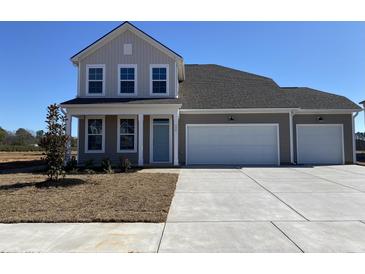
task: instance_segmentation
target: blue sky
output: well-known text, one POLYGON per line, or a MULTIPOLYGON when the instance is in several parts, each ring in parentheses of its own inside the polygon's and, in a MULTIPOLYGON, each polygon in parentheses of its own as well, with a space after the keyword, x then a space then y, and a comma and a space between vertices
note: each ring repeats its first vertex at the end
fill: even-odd
MULTIPOLYGON (((214 63, 270 77, 282 86, 306 86, 346 96, 357 103, 365 99, 365 22, 132 22, 138 27, 183 56, 186 63, 214 63)), ((15 130, 20 127, 36 130, 45 128, 46 107, 51 103, 64 101, 76 97, 76 69, 69 60, 71 56, 121 23, 119 22, 0 22, 0 64, 0 126, 9 130, 15 130)), ((361 112, 356 121, 356 131, 364 131, 364 116, 361 112)), ((76 134, 76 127, 74 123, 72 134, 76 134)))

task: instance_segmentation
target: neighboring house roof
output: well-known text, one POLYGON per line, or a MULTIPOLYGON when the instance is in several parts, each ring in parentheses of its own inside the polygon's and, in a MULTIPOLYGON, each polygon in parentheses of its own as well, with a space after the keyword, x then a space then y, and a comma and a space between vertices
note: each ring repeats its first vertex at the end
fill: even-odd
POLYGON ((358 104, 365 104, 365 99, 364 101, 362 101, 358 104))
POLYGON ((361 109, 360 107, 345 97, 304 87, 299 88, 295 87, 280 87, 272 79, 265 77, 229 68, 217 65, 185 65, 185 81, 179 84, 179 99, 149 98, 151 99, 141 98, 128 99, 122 98, 77 98, 62 103, 62 105, 71 104, 92 104, 117 103, 140 104, 182 104, 182 109, 224 109, 247 108, 295 108, 319 110, 357 110, 361 109))
POLYGON ((60 104, 62 105, 66 105, 91 104, 108 104, 115 103, 136 104, 180 104, 179 100, 174 98, 121 98, 76 98, 64 102, 60 104))
POLYGON ((233 69, 216 65, 185 65, 186 80, 180 86, 180 95, 183 109, 219 109, 242 108, 292 108, 315 109, 360 109, 357 105, 345 97, 319 91, 307 88, 280 88, 272 79, 265 77, 233 69))

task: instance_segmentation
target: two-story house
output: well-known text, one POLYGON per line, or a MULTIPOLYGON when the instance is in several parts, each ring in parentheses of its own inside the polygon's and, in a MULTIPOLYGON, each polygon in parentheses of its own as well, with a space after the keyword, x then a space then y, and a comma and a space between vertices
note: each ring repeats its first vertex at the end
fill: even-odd
POLYGON ((344 97, 308 88, 279 87, 272 79, 217 65, 184 65, 184 58, 128 22, 125 22, 72 57, 72 62, 78 69, 77 97, 61 104, 68 117, 67 133, 71 134, 71 117, 78 117, 78 160, 81 165, 91 158, 97 163, 106 157, 116 164, 121 157, 128 158, 136 165, 183 165, 214 164, 237 165, 275 165, 295 163, 300 164, 341 164, 354 162, 354 114, 361 111, 360 107, 344 97))

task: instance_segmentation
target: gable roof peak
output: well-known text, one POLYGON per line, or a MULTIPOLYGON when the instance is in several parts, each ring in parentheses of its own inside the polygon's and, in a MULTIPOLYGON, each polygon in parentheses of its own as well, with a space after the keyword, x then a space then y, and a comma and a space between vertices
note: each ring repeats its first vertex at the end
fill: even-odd
POLYGON ((128 21, 125 21, 92 43, 74 55, 70 58, 72 62, 76 65, 78 64, 80 58, 85 56, 99 46, 112 39, 116 36, 125 31, 129 30, 137 34, 155 46, 166 52, 173 56, 180 61, 183 62, 183 57, 179 54, 174 51, 151 36, 140 29, 128 21))
POLYGON ((183 81, 185 79, 185 75, 184 62, 183 57, 151 36, 140 29, 128 21, 125 21, 103 36, 71 57, 70 59, 74 65, 78 65, 81 59, 85 57, 104 45, 122 33, 128 30, 133 32, 133 33, 163 52, 175 60, 177 64, 178 68, 178 77, 179 81, 183 81))

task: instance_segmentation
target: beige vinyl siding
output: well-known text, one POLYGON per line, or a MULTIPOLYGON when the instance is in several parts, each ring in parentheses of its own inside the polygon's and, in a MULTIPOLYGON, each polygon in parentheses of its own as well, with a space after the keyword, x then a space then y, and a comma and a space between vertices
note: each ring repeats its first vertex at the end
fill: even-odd
POLYGON ((185 150, 186 142, 185 138, 186 124, 219 124, 252 123, 279 123, 279 134, 280 156, 280 164, 290 164, 290 147, 289 118, 288 114, 219 114, 180 114, 179 129, 179 160, 180 164, 185 164, 185 150), (234 117, 234 121, 230 122, 228 120, 229 115, 234 117))
POLYGON ((299 124, 342 124, 343 126, 344 148, 345 164, 353 163, 353 148, 352 125, 352 114, 342 114, 338 115, 330 114, 323 114, 307 115, 301 114, 303 115, 293 115, 293 140, 294 154, 295 162, 297 157, 296 130, 296 125, 299 124), (320 115, 323 119, 320 123, 317 119, 320 115))
POLYGON ((127 31, 118 36, 80 61, 80 97, 84 97, 87 96, 86 85, 86 66, 93 64, 105 64, 106 69, 105 90, 105 97, 118 97, 118 64, 137 64, 137 97, 150 97, 150 64, 169 64, 169 97, 175 97, 175 91, 176 79, 175 60, 133 33, 127 30, 127 31), (125 43, 132 44, 132 55, 123 55, 123 47, 125 43))

